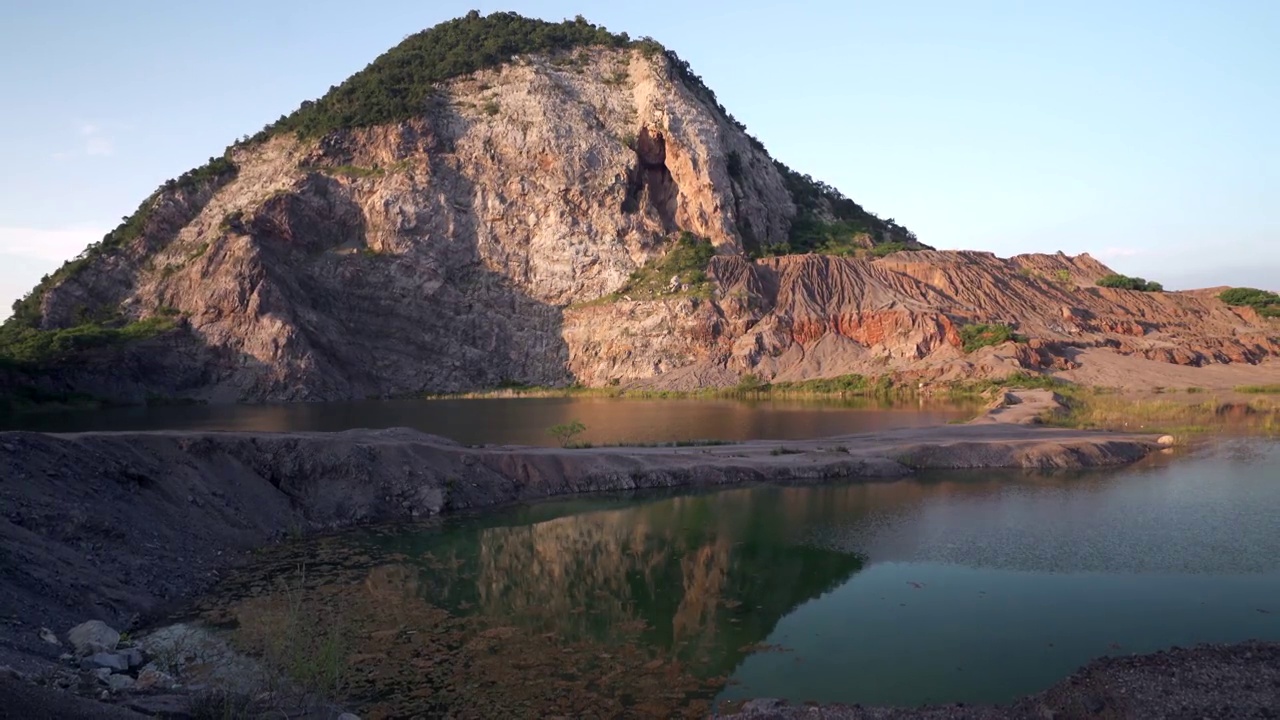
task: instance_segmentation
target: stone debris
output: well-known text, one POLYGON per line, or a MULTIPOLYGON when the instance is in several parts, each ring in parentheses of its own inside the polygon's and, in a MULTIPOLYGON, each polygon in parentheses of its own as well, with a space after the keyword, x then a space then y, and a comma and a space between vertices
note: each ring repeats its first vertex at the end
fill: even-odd
POLYGON ((175 683, 175 679, 169 674, 153 668, 148 667, 139 672, 134 688, 139 691, 162 690, 168 689, 173 687, 175 683))
POLYGON ((132 688, 135 684, 135 679, 127 675, 119 674, 111 674, 107 680, 107 684, 112 692, 120 692, 132 688))
POLYGON ((55 646, 60 646, 61 643, 54 632, 47 628, 40 628, 39 635, 42 641, 55 646))
POLYGON ((177 624, 159 629, 141 638, 139 642, 143 650, 153 661, 152 669, 182 677, 185 684, 203 684, 234 694, 251 695, 259 693, 269 674, 259 662, 234 650, 224 638, 209 630, 193 624, 177 624))
POLYGON ((191 696, 183 694, 163 694, 161 695, 143 695, 128 699, 125 704, 127 708, 152 716, 184 718, 191 717, 194 701, 191 696))
POLYGON ((123 654, 99 652, 82 660, 82 666, 88 668, 104 668, 119 672, 124 672, 128 670, 130 666, 127 658, 123 654))
POLYGON ((90 620, 71 629, 66 636, 68 640, 76 650, 77 654, 82 656, 105 652, 111 652, 115 650, 120 640, 120 634, 105 623, 98 620, 90 620))

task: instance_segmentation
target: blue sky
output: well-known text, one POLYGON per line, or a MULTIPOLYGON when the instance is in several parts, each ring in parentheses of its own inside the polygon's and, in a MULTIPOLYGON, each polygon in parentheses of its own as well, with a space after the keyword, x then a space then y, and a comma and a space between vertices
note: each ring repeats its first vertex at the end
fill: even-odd
POLYGON ((1117 269, 1181 288, 1227 283, 1280 289, 1280 2, 1268 0, 1082 2, 881 0, 876 2, 529 2, 224 0, 218 3, 161 3, 148 0, 45 0, 7 4, 0 30, 0 157, 0 314, 44 274, 110 229, 152 190, 351 74, 411 33, 470 10, 510 10, 554 20, 581 14, 613 30, 653 36, 682 55, 777 158, 834 185, 882 217, 893 217, 936 247, 990 250, 1002 255, 1034 251, 1091 252, 1117 269))

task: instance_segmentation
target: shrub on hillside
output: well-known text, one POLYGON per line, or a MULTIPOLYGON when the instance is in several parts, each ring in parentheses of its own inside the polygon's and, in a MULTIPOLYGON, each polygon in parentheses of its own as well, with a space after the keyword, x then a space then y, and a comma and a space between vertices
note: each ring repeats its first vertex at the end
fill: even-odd
POLYGON ((1280 294, 1255 288, 1232 288, 1219 294, 1218 298, 1230 306, 1245 306, 1252 307, 1264 317, 1280 317, 1280 294))
POLYGON ((627 283, 613 296, 618 297, 625 295, 635 298, 649 298, 672 292, 689 292, 701 296, 708 292, 708 279, 706 269, 715 252, 711 242, 687 232, 683 232, 664 256, 650 262, 633 272, 627 283), (680 287, 672 289, 672 280, 680 287))
POLYGON ((991 324, 973 324, 960 327, 959 332, 963 349, 967 354, 982 347, 999 345, 1010 341, 1019 342, 1023 339, 1015 333, 1012 327, 1006 324, 995 323, 991 324))
POLYGON ((150 338, 176 328, 175 320, 162 317, 154 317, 145 320, 129 322, 119 320, 108 322, 89 321, 75 327, 53 330, 41 330, 15 323, 0 327, 0 364, 23 366, 39 366, 68 360, 91 349, 121 345, 150 338))
POLYGON ((314 102, 305 100, 295 112, 281 118, 250 139, 256 143, 289 131, 304 137, 317 137, 338 129, 397 122, 419 114, 439 82, 509 62, 513 56, 541 53, 556 53, 589 46, 625 47, 637 44, 625 34, 614 34, 581 18, 554 23, 503 12, 483 16, 476 11, 414 34, 314 102))
POLYGON ((1101 287, 1123 289, 1147 292, 1163 292, 1163 286, 1157 282, 1145 280, 1139 277, 1131 277, 1119 274, 1111 274, 1098 279, 1096 284, 1101 287))

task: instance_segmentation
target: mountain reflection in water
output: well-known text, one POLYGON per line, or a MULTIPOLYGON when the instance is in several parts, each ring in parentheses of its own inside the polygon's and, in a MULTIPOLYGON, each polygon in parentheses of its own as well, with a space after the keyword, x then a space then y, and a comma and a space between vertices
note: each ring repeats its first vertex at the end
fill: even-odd
POLYGON ((1094 657, 1205 643, 1280 638, 1280 539, 1273 520, 1280 511, 1280 443, 1229 440, 1172 463, 1162 457, 1125 469, 1093 473, 939 472, 893 482, 747 487, 713 492, 571 499, 428 524, 358 531, 269 549, 227 581, 198 609, 209 622, 234 629, 233 640, 346 701, 367 717, 705 717, 715 703, 752 697, 889 705, 1004 702, 1045 688, 1094 657))

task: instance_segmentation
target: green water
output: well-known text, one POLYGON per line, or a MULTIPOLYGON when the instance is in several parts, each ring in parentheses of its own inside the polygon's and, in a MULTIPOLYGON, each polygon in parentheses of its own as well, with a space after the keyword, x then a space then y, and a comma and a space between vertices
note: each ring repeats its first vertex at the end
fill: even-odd
POLYGON ((749 487, 702 494, 638 498, 598 497, 542 504, 434 526, 363 531, 289 549, 225 587, 235 617, 250 623, 260 610, 233 608, 245 598, 269 598, 271 582, 288 583, 300 561, 311 562, 306 591, 327 598, 328 623, 345 623, 354 638, 380 637, 363 662, 385 668, 385 680, 352 683, 349 696, 390 713, 464 708, 516 717, 603 707, 639 716, 697 715, 714 703, 753 697, 882 705, 1003 702, 1046 688, 1092 658, 1208 642, 1280 638, 1280 443, 1228 441, 1175 461, 1159 460, 1117 472, 1040 475, 992 472, 938 473, 896 482, 796 487, 749 487), (425 647, 423 637, 446 638, 425 647))

